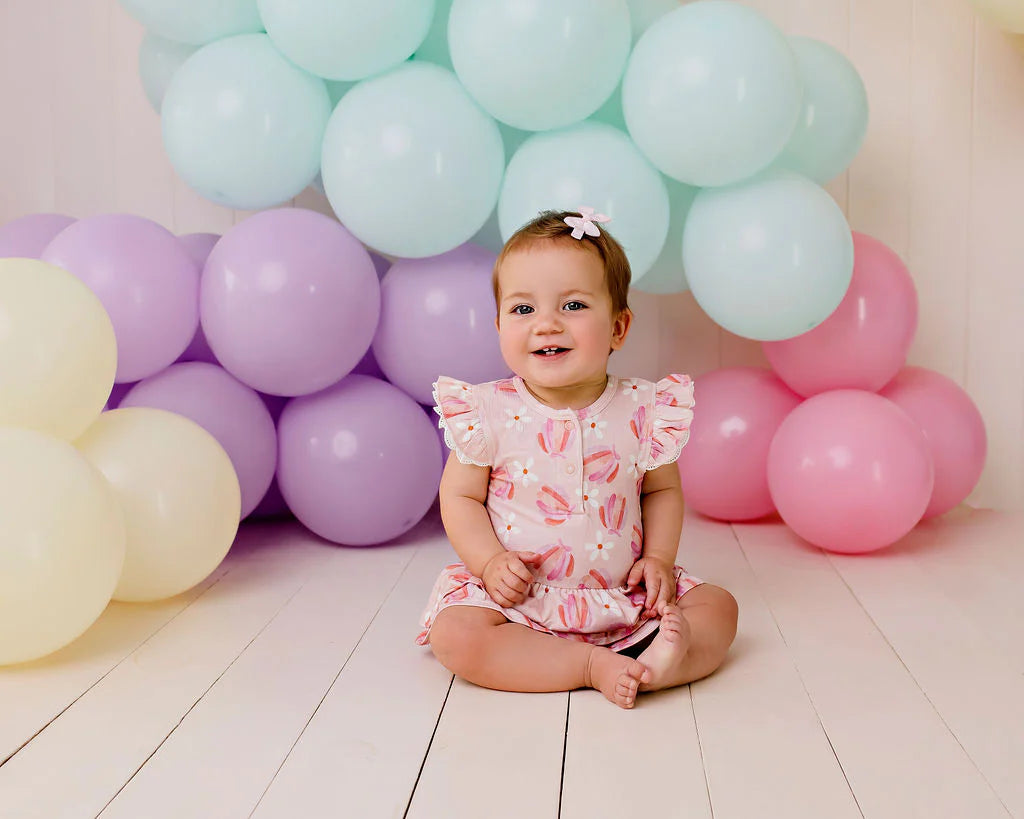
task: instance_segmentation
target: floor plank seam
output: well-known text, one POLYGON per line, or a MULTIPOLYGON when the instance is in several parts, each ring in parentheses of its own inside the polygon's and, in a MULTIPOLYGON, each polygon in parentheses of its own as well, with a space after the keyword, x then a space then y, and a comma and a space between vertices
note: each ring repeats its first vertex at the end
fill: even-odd
POLYGON ((296 747, 320 709, 354 654, 362 643, 366 635, 389 600, 415 558, 424 547, 419 546, 411 551, 406 561, 391 587, 386 591, 376 609, 343 661, 315 707, 310 714, 302 728, 296 736, 247 816, 251 817, 254 815, 296 747))
POLYGON ((147 757, 107 802, 97 816, 98 818, 131 782, 180 726, 192 711, 236 663, 299 593, 309 580, 314 567, 310 567, 310 571, 295 590, 282 604, 238 653, 224 668, 178 720, 168 733, 161 740, 147 757))
MULTIPOLYGON (((814 713, 816 721, 829 746, 838 767, 842 774, 859 813, 864 818, 864 812, 847 773, 833 744, 820 712, 809 689, 783 630, 767 597, 761 589, 759 578, 743 546, 742 541, 734 527, 730 523, 730 530, 745 561, 757 587, 761 598, 787 651, 788 656, 799 681, 804 694, 814 713)), ((822 549, 817 550, 825 554, 822 549)))
POLYGON ((402 819, 407 819, 420 780, 428 757, 431 749, 449 697, 454 687, 455 678, 452 674, 450 682, 436 720, 435 725, 428 742, 418 771, 404 811, 402 815, 402 819))
POLYGON ((567 696, 565 724, 565 728, 563 740, 562 759, 557 808, 556 817, 560 819, 561 815, 562 805, 567 748, 570 719, 571 707, 574 692, 570 691, 567 696))
POLYGON ((711 813, 711 819, 714 819, 715 813, 713 800, 711 795, 711 791, 708 771, 703 749, 700 733, 699 722, 696 711, 692 684, 687 684, 688 689, 691 712, 693 718, 699 756, 703 773, 709 809, 711 813))
POLYGON ((1 768, 72 707, 95 687, 133 655, 173 622, 220 582, 225 577, 230 573, 230 569, 223 571, 210 585, 163 624, 139 643, 134 646, 120 659, 56 714, 48 720, 29 738, 10 754, 0 761, 1 768))
POLYGON ((948 723, 915 674, 913 673, 874 617, 870 613, 836 566, 831 556, 826 555, 833 569, 841 581, 858 604, 875 629, 919 691, 947 731, 993 794, 1011 817, 1012 813, 998 792, 973 757, 964 746, 956 732, 948 723))

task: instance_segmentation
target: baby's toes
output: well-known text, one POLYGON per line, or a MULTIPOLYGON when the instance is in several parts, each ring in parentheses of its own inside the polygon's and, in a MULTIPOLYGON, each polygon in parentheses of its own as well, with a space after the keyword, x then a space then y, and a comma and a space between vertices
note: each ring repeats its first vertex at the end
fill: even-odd
POLYGON ((620 707, 629 708, 634 706, 638 687, 638 681, 634 678, 624 673, 619 679, 616 686, 615 695, 615 701, 620 707))
POLYGON ((651 672, 644 664, 636 660, 632 660, 626 667, 625 674, 637 682, 649 682, 651 678, 651 672))

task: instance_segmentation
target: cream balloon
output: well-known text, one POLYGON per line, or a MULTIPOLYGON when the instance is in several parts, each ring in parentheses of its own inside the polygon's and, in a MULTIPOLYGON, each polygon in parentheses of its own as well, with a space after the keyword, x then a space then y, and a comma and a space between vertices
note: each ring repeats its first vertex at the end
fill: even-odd
POLYGON ((99 415, 112 389, 118 352, 113 326, 99 299, 73 275, 55 266, 31 258, 0 258, 0 424, 39 430, 69 441, 81 434, 99 415))
POLYGON ((80 451, 107 477, 123 510, 127 532, 127 548, 123 572, 112 597, 116 600, 134 602, 154 601, 178 594, 201 582, 218 566, 230 548, 238 528, 241 504, 239 482, 228 455, 213 436, 193 421, 167 411, 148 408, 125 408, 103 413, 76 443, 80 451))
POLYGON ((81 635, 103 612, 117 583, 125 555, 125 525, 113 491, 105 479, 71 444, 35 430, 0 427, 0 635, 0 666, 36 659, 59 649, 81 635))
POLYGON ((1000 28, 1013 33, 1024 33, 1024 0, 970 0, 980 15, 1000 28))

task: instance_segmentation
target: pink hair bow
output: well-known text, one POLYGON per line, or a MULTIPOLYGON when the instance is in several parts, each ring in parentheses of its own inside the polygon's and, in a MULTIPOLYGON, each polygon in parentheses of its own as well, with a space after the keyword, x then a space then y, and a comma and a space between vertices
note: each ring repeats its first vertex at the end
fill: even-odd
POLYGON ((606 223, 611 221, 609 216, 595 212, 594 208, 579 206, 580 217, 570 216, 564 218, 565 223, 574 228, 571 234, 572 238, 582 240, 583 235, 598 236, 601 232, 595 223, 606 223))

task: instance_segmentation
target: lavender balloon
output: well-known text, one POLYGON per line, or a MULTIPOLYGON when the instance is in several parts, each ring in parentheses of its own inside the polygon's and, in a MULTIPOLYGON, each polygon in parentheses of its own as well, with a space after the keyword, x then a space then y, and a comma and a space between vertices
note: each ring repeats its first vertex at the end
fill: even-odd
POLYGON ((241 517, 248 515, 257 505, 268 489, 276 466, 276 436, 273 418, 259 395, 218 366, 203 362, 178 363, 140 382, 121 400, 120 407, 147 407, 168 410, 193 420, 214 436, 228 454, 237 475, 241 491, 241 517))
MULTIPOLYGON (((290 511, 281 493, 276 474, 262 499, 251 514, 249 518, 265 518, 290 516, 290 511)), ((282 412, 290 399, 283 397, 257 393, 263 401, 269 412, 276 426, 282 412)))
POLYGON ((256 390, 276 395, 295 396, 316 392, 340 380, 360 361, 372 340, 380 312, 380 287, 370 253, 339 223, 314 211, 291 208, 263 211, 236 225, 223 236, 210 254, 203 272, 200 294, 202 325, 211 349, 225 369, 256 390))
POLYGON ((279 423, 279 485, 289 507, 303 524, 319 535, 334 542, 356 546, 382 543, 407 531, 423 517, 436 497, 442 467, 437 438, 422 408, 393 385, 367 376, 352 375, 326 391, 294 399, 286 406, 279 423))
POLYGON ((110 316, 116 334, 118 358, 115 382, 120 383, 140 380, 163 369, 175 361, 188 345, 198 325, 198 298, 199 272, 177 237, 155 222, 138 216, 123 214, 106 214, 80 220, 63 230, 44 250, 41 260, 65 268, 88 286, 98 297, 110 316))
POLYGON ((372 349, 381 369, 390 381, 421 403, 432 404, 432 385, 440 372, 475 384, 505 376, 509 371, 502 358, 494 325, 496 313, 490 277, 497 254, 476 245, 467 243, 446 253, 423 259, 400 259, 393 264, 381 283, 381 315, 372 349))
MULTIPOLYGON (((215 244, 220 238, 220 234, 206 233, 193 233, 180 236, 179 240, 189 254, 199 271, 203 270, 206 261, 215 244)), ((189 345, 179 358, 178 361, 200 361, 217 364, 218 362, 207 341, 201 325, 199 325, 189 345)))
POLYGON ((61 214, 41 213, 23 216, 0 226, 0 257, 39 258, 47 245, 63 230, 77 220, 61 214))

